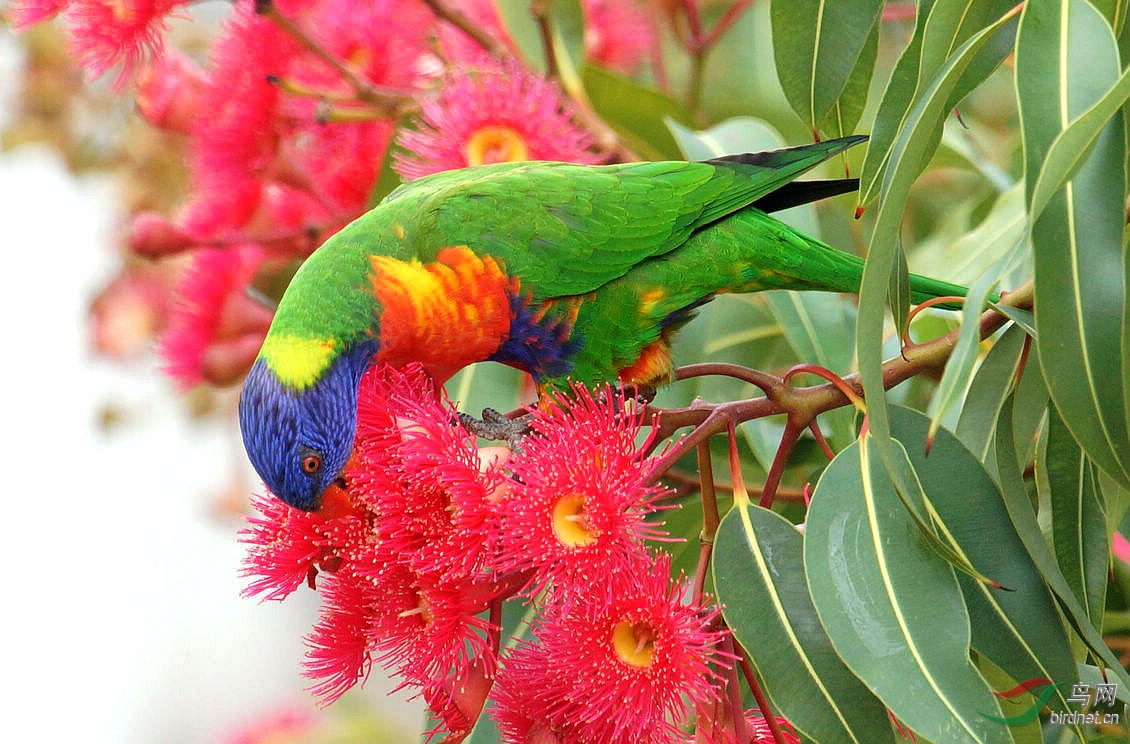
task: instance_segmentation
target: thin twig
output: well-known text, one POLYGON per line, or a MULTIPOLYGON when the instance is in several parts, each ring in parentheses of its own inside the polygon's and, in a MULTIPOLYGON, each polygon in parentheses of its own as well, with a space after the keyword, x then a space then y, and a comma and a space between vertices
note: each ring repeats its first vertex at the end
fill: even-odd
POLYGON ((787 422, 778 447, 766 478, 759 504, 762 508, 770 508, 775 498, 776 491, 783 475, 788 458, 791 454, 800 435, 807 427, 807 422, 797 424, 791 416, 787 422))
POLYGON ((358 99, 379 109, 390 118, 400 118, 416 109, 416 104, 412 97, 408 95, 389 92, 378 88, 359 75, 339 58, 329 52, 315 39, 291 19, 279 11, 272 0, 256 0, 255 13, 270 20, 294 38, 308 50, 335 70, 353 89, 358 99))
POLYGON ((550 0, 534 0, 530 5, 530 13, 539 29, 542 42, 546 68, 546 78, 560 80, 560 68, 553 41, 553 36, 550 16, 549 12, 550 0))
MULTIPOLYGON (((748 725, 745 719, 744 708, 742 701, 739 681, 736 667, 731 665, 728 673, 727 690, 734 734, 739 742, 749 742, 751 737, 748 725)), ((735 658, 745 659, 732 634, 725 636, 726 652, 735 658)), ((786 744, 784 741, 778 744, 786 744)))
POLYGON ((735 651, 738 656, 743 675, 753 695, 764 720, 772 733, 775 744, 787 744, 787 739, 777 719, 770 706, 769 701, 757 680, 751 664, 743 649, 735 643, 735 651))
POLYGON ((709 443, 704 441, 697 448, 699 471, 699 479, 703 517, 703 526, 700 535, 700 553, 694 579, 692 601, 700 601, 705 589, 706 576, 710 563, 714 541, 720 521, 719 509, 717 503, 709 443))
POLYGON ((727 376, 747 382, 757 387, 768 396, 776 395, 783 389, 784 385, 782 379, 754 369, 735 364, 711 362, 686 365, 677 369, 674 374, 674 379, 678 381, 703 376, 727 376))
POLYGON ((454 26, 494 57, 502 60, 511 59, 513 55, 504 43, 471 21, 468 17, 446 0, 422 0, 438 18, 454 26))
POLYGON ((734 24, 751 4, 754 0, 736 0, 726 11, 709 32, 701 36, 699 43, 704 50, 711 48, 734 24))

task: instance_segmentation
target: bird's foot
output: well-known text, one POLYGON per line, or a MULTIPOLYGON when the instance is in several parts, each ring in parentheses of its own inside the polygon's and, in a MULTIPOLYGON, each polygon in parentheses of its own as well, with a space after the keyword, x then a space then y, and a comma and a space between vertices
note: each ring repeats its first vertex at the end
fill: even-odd
POLYGON ((513 419, 491 408, 484 408, 481 420, 463 412, 458 413, 459 423, 469 432, 481 438, 491 441, 505 441, 513 451, 519 451, 522 438, 530 431, 529 414, 513 419))
POLYGON ((613 395, 618 399, 626 402, 632 401, 641 406, 647 406, 654 400, 657 394, 657 389, 653 387, 641 386, 633 384, 626 384, 622 383, 613 389, 613 395))

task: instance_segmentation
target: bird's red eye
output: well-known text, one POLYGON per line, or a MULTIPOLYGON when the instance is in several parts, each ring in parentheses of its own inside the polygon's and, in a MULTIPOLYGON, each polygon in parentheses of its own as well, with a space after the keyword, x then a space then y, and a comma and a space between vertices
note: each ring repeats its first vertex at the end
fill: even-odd
POLYGON ((302 460, 302 469, 308 474, 315 474, 320 468, 322 463, 321 458, 315 455, 307 455, 302 460))

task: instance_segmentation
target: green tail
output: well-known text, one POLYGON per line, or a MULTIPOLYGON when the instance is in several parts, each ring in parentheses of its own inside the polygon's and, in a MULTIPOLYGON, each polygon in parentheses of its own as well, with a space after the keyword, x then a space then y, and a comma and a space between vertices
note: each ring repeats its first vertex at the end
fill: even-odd
MULTIPOLYGON (((720 293, 745 293, 771 289, 816 290, 851 293, 858 293, 864 265, 862 258, 836 249, 804 234, 757 210, 747 209, 701 231, 670 256, 665 266, 640 266, 637 279, 646 281, 646 275, 653 272, 683 277, 681 281, 691 281, 690 292, 701 298, 720 293)), ((915 274, 909 276, 912 302, 917 303, 939 296, 967 296, 967 287, 915 274)), ((961 309, 961 303, 943 303, 937 307, 948 309, 961 309)), ((995 294, 990 298, 995 302, 1000 297, 995 294)))

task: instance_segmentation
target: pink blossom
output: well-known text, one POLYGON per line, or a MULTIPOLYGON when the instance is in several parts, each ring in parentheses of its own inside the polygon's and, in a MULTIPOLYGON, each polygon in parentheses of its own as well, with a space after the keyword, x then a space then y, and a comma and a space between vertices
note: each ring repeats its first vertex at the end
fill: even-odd
POLYGON ((197 117, 206 111, 203 99, 206 82, 205 74, 196 63, 177 50, 170 50, 140 69, 137 76, 135 98, 138 109, 142 116, 153 125, 169 131, 188 134, 194 128, 197 117))
POLYGON ((218 384, 238 380, 251 364, 270 323, 272 311, 246 295, 245 291, 263 259, 263 251, 256 245, 245 245, 228 249, 201 249, 195 252, 177 287, 177 301, 173 307, 168 327, 161 339, 159 351, 165 362, 168 373, 186 387, 208 380, 218 384))
POLYGON ((509 742, 528 741, 533 732, 562 734, 560 741, 612 744, 682 742, 681 724, 688 718, 693 705, 717 700, 719 679, 715 667, 727 663, 716 647, 726 631, 713 628, 719 609, 681 602, 685 582, 669 583, 670 558, 662 553, 652 564, 617 579, 611 596, 578 595, 570 601, 547 604, 543 618, 534 625, 536 640, 524 643, 504 661, 497 683, 495 717, 509 742))
POLYGON ((552 584, 557 591, 593 592, 606 597, 613 577, 624 572, 632 572, 648 561, 643 539, 664 537, 659 525, 647 518, 660 508, 656 501, 666 493, 662 488, 646 485, 650 464, 645 454, 651 436, 638 446, 636 439, 643 428, 639 412, 627 411, 622 399, 605 386, 596 397, 583 387, 575 386, 572 400, 557 398, 543 402, 530 419, 533 435, 524 438, 522 449, 507 462, 514 481, 497 507, 499 515, 496 564, 500 570, 533 571, 532 593, 552 584))
POLYGON ((21 30, 36 24, 52 19, 67 8, 72 0, 14 0, 7 11, 8 17, 15 29, 21 30))
POLYGON ((186 4, 184 0, 74 0, 67 6, 66 15, 74 47, 80 63, 92 77, 97 77, 118 63, 123 67, 116 80, 117 85, 123 84, 143 60, 158 56, 164 52, 164 35, 167 30, 167 17, 176 9, 186 4))
POLYGON ((495 65, 478 70, 459 70, 446 79, 437 97, 424 101, 416 130, 402 131, 397 142, 408 152, 396 156, 394 167, 403 178, 411 179, 445 170, 492 163, 532 160, 550 160, 593 163, 598 159, 589 149, 590 135, 573 121, 570 106, 556 85, 515 64, 495 65))
POLYGON ((582 5, 585 15, 585 52, 589 59, 603 66, 628 74, 635 72, 651 50, 655 40, 655 33, 647 4, 638 0, 583 0, 582 5))

